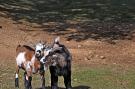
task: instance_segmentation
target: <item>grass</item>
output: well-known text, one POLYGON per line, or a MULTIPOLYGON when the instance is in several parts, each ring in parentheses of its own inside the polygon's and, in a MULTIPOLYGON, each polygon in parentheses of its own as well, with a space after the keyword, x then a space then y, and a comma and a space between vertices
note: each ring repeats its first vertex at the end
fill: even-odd
MULTIPOLYGON (((87 67, 83 67, 76 65, 77 66, 73 66, 72 71, 72 83, 73 89, 135 89, 135 70, 131 68, 126 69, 118 66, 112 65, 114 66, 103 66, 87 67)), ((4 64, 5 63, 0 64, 0 89, 14 89, 14 69, 15 71, 14 63, 11 62, 13 61, 9 61, 9 63, 4 62, 6 63, 4 64)), ((37 73, 36 75, 33 75, 33 80, 32 84, 34 89, 40 87, 40 77, 37 73)), ((49 69, 46 73, 46 85, 48 88, 46 89, 50 89, 50 78, 49 69)), ((20 82, 20 88, 18 89, 24 89, 23 80, 23 71, 20 71, 20 76, 19 74, 20 82)), ((63 88, 60 89, 64 89, 63 77, 59 77, 59 86, 63 88)))
POLYGON ((82 68, 78 67, 73 73, 73 85, 76 86, 82 84, 80 85, 84 85, 90 87, 89 89, 135 89, 135 72, 132 68, 127 70, 119 67, 120 66, 104 66, 100 67, 93 67, 95 68, 85 67, 82 68))

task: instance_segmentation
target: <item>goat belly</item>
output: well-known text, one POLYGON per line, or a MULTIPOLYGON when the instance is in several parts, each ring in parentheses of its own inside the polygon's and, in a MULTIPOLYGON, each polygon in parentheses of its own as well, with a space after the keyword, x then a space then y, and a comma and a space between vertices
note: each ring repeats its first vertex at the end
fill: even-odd
POLYGON ((25 52, 22 52, 18 54, 16 58, 16 62, 19 67, 21 67, 24 62, 26 61, 25 56, 25 52))

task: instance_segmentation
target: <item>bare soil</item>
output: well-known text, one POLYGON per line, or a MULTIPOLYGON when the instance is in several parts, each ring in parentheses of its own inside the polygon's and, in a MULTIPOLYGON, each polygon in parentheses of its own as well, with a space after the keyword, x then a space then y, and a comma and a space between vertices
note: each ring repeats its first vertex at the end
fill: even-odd
MULTIPOLYGON (((105 65, 109 65, 111 64, 115 65, 134 66, 135 62, 135 49, 134 51, 135 46, 134 43, 135 45, 134 39, 130 40, 115 40, 115 44, 112 44, 104 40, 100 41, 92 39, 88 39, 78 42, 74 40, 67 40, 64 35, 61 35, 61 43, 67 46, 71 53, 72 53, 73 59, 73 64, 75 64, 87 66, 100 65, 98 64, 105 65)), ((23 45, 23 44, 28 45, 34 48, 34 44, 35 44, 41 40, 41 41, 48 42, 50 45, 53 41, 53 39, 60 35, 54 35, 55 32, 48 32, 43 30, 43 29, 47 29, 47 27, 42 28, 38 25, 33 23, 26 22, 25 20, 22 20, 21 23, 16 22, 14 21, 9 17, 4 14, 5 17, 0 17, 0 60, 3 60, 8 62, 8 60, 12 60, 14 64, 15 60, 15 54, 16 46, 20 44, 23 45)), ((51 22, 53 23, 45 23, 50 27, 56 23, 51 22)), ((76 31, 76 29, 70 29, 69 31, 70 33, 76 31)), ((71 22, 74 23, 76 22, 71 22)))

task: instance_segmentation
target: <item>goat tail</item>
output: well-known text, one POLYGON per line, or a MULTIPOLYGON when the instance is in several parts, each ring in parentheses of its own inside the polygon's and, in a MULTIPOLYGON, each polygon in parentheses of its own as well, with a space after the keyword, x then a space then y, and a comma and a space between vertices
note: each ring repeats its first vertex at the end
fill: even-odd
POLYGON ((16 49, 17 52, 20 48, 22 46, 19 44, 16 49))
POLYGON ((21 47, 20 43, 17 47, 21 47))
POLYGON ((22 46, 19 44, 16 49, 17 49, 22 46))

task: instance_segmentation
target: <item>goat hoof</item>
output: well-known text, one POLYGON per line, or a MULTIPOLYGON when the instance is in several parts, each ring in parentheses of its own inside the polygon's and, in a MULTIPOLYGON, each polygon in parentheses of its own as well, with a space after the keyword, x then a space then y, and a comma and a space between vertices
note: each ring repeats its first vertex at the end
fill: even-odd
POLYGON ((58 87, 56 86, 52 86, 51 89, 58 89, 58 87))
POLYGON ((31 85, 29 88, 30 89, 32 89, 31 85))
POLYGON ((43 86, 42 89, 45 89, 45 86, 43 86))
POLYGON ((72 87, 68 87, 65 89, 72 89, 72 87))
POLYGON ((19 88, 19 79, 17 78, 15 78, 15 87, 18 88, 19 88))
POLYGON ((71 88, 65 88, 68 89, 73 89, 71 88))

